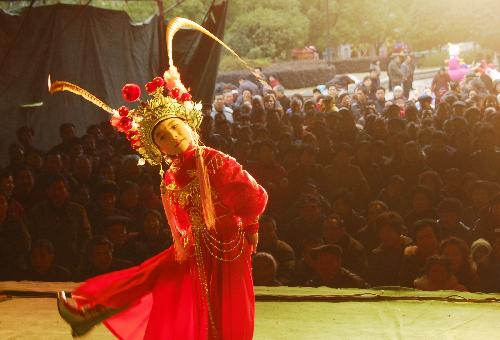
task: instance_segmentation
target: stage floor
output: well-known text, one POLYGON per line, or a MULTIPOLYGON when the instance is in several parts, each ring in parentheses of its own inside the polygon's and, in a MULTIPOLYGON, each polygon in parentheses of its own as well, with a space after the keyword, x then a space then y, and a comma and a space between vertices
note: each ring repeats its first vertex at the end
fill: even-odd
MULTIPOLYGON (((500 339, 500 295, 486 294, 474 294, 449 291, 434 293, 405 290, 369 290, 314 288, 298 288, 278 287, 274 288, 256 287, 256 313, 255 340, 300 339, 484 339, 500 339), (449 302, 447 298, 453 300, 462 302, 449 302)), ((69 328, 58 316, 53 293, 62 289, 71 290, 74 285, 65 283, 0 282, 0 339, 71 339, 69 328)), ((84 339, 111 339, 115 338, 102 326, 98 326, 84 339)))

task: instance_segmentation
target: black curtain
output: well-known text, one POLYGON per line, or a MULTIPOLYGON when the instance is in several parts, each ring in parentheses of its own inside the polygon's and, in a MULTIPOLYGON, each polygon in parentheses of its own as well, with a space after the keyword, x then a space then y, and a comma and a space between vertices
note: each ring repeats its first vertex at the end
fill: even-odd
MULTIPOLYGON (((163 74, 167 64, 165 40, 165 24, 157 15, 142 24, 132 24, 126 12, 85 6, 65 5, 58 5, 27 8, 16 16, 0 11, 0 164, 6 165, 8 146, 16 141, 15 130, 25 124, 35 130, 34 144, 41 149, 47 149, 59 142, 58 126, 66 121, 75 124, 79 135, 83 134, 88 126, 109 119, 108 114, 90 103, 70 93, 49 94, 47 82, 49 73, 52 80, 67 80, 85 88, 111 106, 116 107, 126 104, 121 95, 121 87, 126 83, 136 83, 141 86, 154 77, 163 74), (34 103, 44 104, 26 109, 21 106, 34 103)), ((220 50, 215 43, 200 36, 198 32, 186 30, 177 33, 174 44, 174 61, 181 71, 184 81, 192 90, 193 98, 210 102, 214 89, 220 50)), ((227 3, 210 7, 203 26, 222 37, 227 3)))

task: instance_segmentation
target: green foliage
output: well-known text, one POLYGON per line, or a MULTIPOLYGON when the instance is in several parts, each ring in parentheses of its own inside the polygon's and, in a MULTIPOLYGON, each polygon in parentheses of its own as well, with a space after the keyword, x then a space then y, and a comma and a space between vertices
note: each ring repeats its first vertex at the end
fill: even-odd
POLYGON ((293 7, 288 7, 284 9, 274 8, 257 8, 241 14, 236 18, 234 22, 229 28, 227 32, 227 41, 237 52, 249 58, 285 58, 293 47, 302 46, 305 42, 309 20, 293 7))
MULTIPOLYGON (((224 72, 240 70, 242 69, 242 65, 233 55, 229 54, 223 54, 220 61, 219 68, 219 72, 224 72)), ((246 62, 254 67, 266 67, 270 65, 272 61, 270 58, 266 58, 254 59, 245 58, 246 62)))

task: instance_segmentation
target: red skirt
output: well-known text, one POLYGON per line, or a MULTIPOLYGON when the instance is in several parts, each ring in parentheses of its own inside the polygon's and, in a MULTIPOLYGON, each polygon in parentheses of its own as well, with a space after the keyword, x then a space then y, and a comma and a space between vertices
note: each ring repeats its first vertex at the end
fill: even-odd
POLYGON ((233 262, 222 262, 211 256, 205 255, 205 272, 209 292, 207 301, 196 262, 191 258, 181 263, 176 262, 173 246, 135 267, 98 276, 90 279, 77 288, 72 295, 79 305, 101 305, 114 308, 126 308, 119 313, 106 320, 105 324, 118 339, 195 340, 216 339, 227 340, 241 340, 252 339, 254 324, 254 296, 251 269, 250 246, 245 242, 243 254, 233 262))

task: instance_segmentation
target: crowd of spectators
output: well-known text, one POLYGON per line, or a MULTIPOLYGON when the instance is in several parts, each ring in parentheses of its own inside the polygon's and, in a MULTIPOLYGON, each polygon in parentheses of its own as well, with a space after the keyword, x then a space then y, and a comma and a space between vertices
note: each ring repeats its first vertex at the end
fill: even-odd
MULTIPOLYGON (((404 90, 394 82, 392 98, 380 84, 380 69, 374 68, 352 92, 337 84, 327 84, 324 92, 315 88, 309 99, 297 94, 288 97, 276 77, 270 77, 267 84, 242 78, 237 86, 220 87, 212 103, 205 103, 200 135, 204 143, 235 157, 269 193, 269 205, 260 220, 258 253, 253 257, 254 281, 256 285, 326 286, 364 288, 378 286, 402 286, 428 290, 449 289, 500 293, 500 112, 499 105, 500 81, 485 84, 481 77, 473 77, 460 84, 447 83, 448 91, 438 100, 425 92, 415 100, 407 100, 408 82, 404 90)), ((107 122, 89 127, 83 136, 78 136, 70 122, 60 127, 61 143, 44 153, 31 143, 35 131, 26 126, 17 130, 18 142, 10 147, 10 162, 0 176, 0 279, 57 281, 82 280, 98 274, 129 267, 167 248, 172 243, 158 193, 159 186, 158 169, 137 164, 138 159, 125 140, 107 122)))

